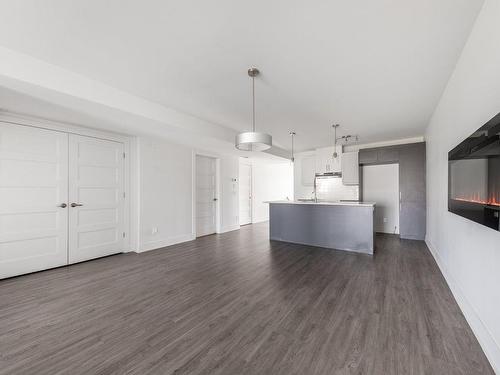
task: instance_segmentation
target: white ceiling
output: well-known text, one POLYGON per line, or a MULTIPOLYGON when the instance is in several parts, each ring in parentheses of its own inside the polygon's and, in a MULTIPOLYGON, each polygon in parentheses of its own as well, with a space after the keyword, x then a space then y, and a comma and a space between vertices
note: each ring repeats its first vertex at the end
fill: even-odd
POLYGON ((245 72, 249 66, 256 66, 263 72, 257 83, 257 128, 272 133, 276 144, 289 149, 289 130, 297 131, 296 148, 303 150, 328 145, 331 139, 330 123, 341 123, 340 134, 359 134, 363 143, 422 135, 463 47, 483 0, 333 0, 329 1, 255 0, 251 3, 235 0, 192 1, 54 0, 0 0, 0 45, 15 50, 141 97, 210 122, 239 130, 248 129, 250 124, 251 83, 245 72))

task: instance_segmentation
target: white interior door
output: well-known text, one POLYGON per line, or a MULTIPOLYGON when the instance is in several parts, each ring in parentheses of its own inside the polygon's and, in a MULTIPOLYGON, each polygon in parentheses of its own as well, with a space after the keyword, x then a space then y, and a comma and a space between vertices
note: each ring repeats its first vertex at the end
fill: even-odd
POLYGON ((123 251, 124 223, 124 175, 123 170, 124 164, 123 143, 70 134, 69 141, 69 264, 116 253, 123 251))
POLYGON ((239 174, 239 193, 240 221, 240 225, 244 225, 252 223, 252 169, 251 165, 245 164, 241 164, 239 174))
POLYGON ((376 202, 374 217, 374 223, 376 232, 399 234, 399 164, 386 164, 382 165, 363 166, 362 170, 363 194, 363 201, 370 202, 376 202))
POLYGON ((13 276, 59 266, 67 264, 68 207, 60 207, 68 204, 68 134, 31 127, 0 123, 0 278, 13 276))
POLYGON ((196 157, 196 235, 197 237, 215 233, 216 229, 216 166, 215 159, 198 155, 196 157))

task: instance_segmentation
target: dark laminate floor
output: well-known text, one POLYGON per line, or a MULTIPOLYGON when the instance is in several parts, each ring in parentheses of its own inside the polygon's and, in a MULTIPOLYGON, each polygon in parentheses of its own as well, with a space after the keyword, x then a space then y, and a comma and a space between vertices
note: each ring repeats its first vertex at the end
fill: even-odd
POLYGON ((0 281, 0 374, 276 374, 365 374, 374 375, 405 374, 494 374, 462 315, 424 243, 415 241, 401 241, 393 236, 377 236, 378 253, 374 257, 280 243, 268 243, 267 223, 243 227, 241 231, 201 238, 195 241, 148 253, 119 255, 68 267, 0 281))

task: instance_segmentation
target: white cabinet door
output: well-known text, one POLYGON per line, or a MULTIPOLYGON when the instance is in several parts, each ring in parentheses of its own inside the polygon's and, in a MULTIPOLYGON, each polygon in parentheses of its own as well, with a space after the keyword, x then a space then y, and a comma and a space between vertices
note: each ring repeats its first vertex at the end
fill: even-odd
POLYGON ((321 174, 323 174, 329 172, 330 166, 331 163, 329 163, 331 156, 329 152, 329 148, 319 148, 321 149, 316 149, 316 173, 321 174))
POLYGON ((215 159, 198 155, 196 158, 196 236, 198 237, 215 233, 216 229, 216 166, 215 159))
POLYGON ((301 184, 304 186, 313 186, 314 184, 315 172, 315 156, 313 155, 308 155, 310 156, 305 156, 300 159, 301 173, 301 184))
POLYGON ((341 162, 342 168, 342 181, 344 185, 359 185, 359 164, 358 151, 354 152, 343 153, 342 156, 341 162))
POLYGON ((328 147, 316 149, 316 172, 321 174, 325 173, 340 172, 341 170, 341 162, 342 146, 338 145, 336 149, 338 154, 337 158, 333 158, 334 148, 332 147, 328 147))
POLYGON ((70 134, 69 140, 69 263, 73 263, 117 253, 123 251, 124 223, 124 167, 123 144, 117 142, 70 134))
POLYGON ((68 203, 68 134, 31 127, 0 123, 0 278, 13 276, 59 266, 67 264, 68 207, 59 207, 68 203))
POLYGON ((244 225, 252 223, 252 169, 251 165, 245 164, 241 164, 239 172, 239 199, 240 221, 240 225, 244 225))

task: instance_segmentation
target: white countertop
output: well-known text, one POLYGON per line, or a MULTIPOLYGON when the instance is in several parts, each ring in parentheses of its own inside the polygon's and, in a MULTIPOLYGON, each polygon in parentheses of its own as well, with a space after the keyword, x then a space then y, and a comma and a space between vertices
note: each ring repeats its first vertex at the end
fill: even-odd
POLYGON ((277 201, 267 201, 263 203, 279 204, 283 204, 310 205, 316 205, 339 206, 346 206, 367 207, 374 207, 376 203, 374 202, 351 202, 329 201, 320 201, 316 202, 312 201, 282 200, 277 201))

